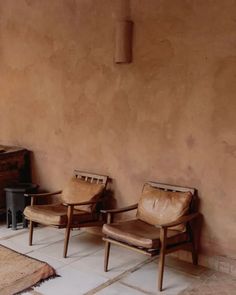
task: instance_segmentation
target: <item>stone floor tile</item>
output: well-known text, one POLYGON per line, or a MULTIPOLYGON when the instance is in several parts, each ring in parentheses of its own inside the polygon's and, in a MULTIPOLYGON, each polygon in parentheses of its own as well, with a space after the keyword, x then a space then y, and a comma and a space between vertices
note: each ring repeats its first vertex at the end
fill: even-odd
POLYGON ((43 228, 39 228, 35 229, 34 234, 33 241, 33 245, 31 246, 28 245, 28 231, 21 234, 20 235, 16 235, 7 239, 1 240, 1 244, 12 249, 20 252, 26 254, 37 249, 42 248, 48 246, 48 244, 63 240, 62 239, 62 235, 50 227, 47 227, 43 228))
POLYGON ((121 282, 126 284, 128 286, 134 287, 143 292, 147 292, 156 294, 169 295, 175 295, 185 289, 192 283, 196 280, 192 277, 177 271, 173 270, 172 268, 166 267, 164 272, 163 291, 161 292, 157 292, 157 288, 158 268, 156 263, 152 262, 133 272, 122 279, 121 278, 121 282))
POLYGON ((58 269, 66 265, 63 261, 55 258, 50 257, 36 250, 36 251, 31 252, 27 254, 27 255, 31 257, 47 263, 55 269, 58 269))
POLYGON ((20 227, 16 230, 13 230, 9 228, 8 227, 7 229, 5 224, 0 224, 0 241, 3 240, 19 235, 24 234, 22 233, 28 232, 28 229, 20 227))
POLYGON ((67 258, 63 258, 64 239, 60 241, 50 244, 48 246, 38 249, 38 251, 50 257, 61 260, 65 263, 68 264, 88 255, 94 253, 99 250, 103 249, 103 243, 100 237, 87 233, 81 233, 81 234, 71 237, 69 241, 68 253, 67 258))

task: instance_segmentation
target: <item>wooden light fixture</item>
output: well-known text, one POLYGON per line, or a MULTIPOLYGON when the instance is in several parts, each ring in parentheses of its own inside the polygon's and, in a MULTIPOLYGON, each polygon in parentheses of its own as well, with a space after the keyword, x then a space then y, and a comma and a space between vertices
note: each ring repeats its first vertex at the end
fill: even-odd
POLYGON ((116 25, 115 46, 115 55, 114 57, 115 63, 130 63, 132 60, 132 40, 133 22, 129 20, 120 20, 122 21, 117 21, 116 25))

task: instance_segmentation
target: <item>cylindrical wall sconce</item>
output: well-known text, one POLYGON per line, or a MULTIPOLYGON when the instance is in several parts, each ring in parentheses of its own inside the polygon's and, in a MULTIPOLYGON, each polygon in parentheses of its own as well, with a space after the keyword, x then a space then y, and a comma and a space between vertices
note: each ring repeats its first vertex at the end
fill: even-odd
POLYGON ((133 22, 129 20, 124 20, 120 21, 117 21, 116 26, 115 47, 115 55, 114 57, 115 63, 130 63, 132 60, 132 38, 133 22))

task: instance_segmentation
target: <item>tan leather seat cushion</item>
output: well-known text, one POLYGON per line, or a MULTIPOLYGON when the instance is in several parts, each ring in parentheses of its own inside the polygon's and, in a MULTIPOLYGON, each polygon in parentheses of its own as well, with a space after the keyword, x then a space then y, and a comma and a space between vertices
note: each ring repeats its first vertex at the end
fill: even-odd
MULTIPOLYGON (((179 218, 188 213, 192 196, 191 192, 179 192, 165 191, 161 189, 155 188, 148 184, 144 186, 143 192, 138 204, 137 218, 150 224, 155 225, 168 223, 174 221, 179 218)), ((185 230, 185 225, 179 225, 177 226, 171 228, 173 229, 183 231, 185 230)))
MULTIPOLYGON (((24 214, 27 219, 32 220, 36 222, 48 225, 65 225, 67 222, 67 207, 62 205, 63 204, 53 204, 49 205, 43 205, 27 206, 24 211, 24 214)), ((91 221, 95 218, 94 214, 85 211, 79 210, 74 210, 73 221, 73 223, 81 223, 91 221)))
MULTIPOLYGON (((64 189, 63 188, 62 197, 62 201, 66 203, 70 204, 89 201, 95 201, 100 197, 102 192, 104 189, 104 184, 91 183, 84 180, 78 179, 80 178, 73 177, 68 183, 64 189)), ((85 205, 83 206, 79 206, 78 209, 85 211, 91 212, 95 210, 96 206, 92 205, 85 205)))
MULTIPOLYGON (((141 220, 136 219, 117 223, 107 224, 103 225, 103 233, 109 237, 119 241, 139 247, 150 249, 156 249, 160 248, 160 229, 141 220)), ((187 241, 187 233, 180 233, 179 231, 171 230, 167 230, 167 245, 187 241)))

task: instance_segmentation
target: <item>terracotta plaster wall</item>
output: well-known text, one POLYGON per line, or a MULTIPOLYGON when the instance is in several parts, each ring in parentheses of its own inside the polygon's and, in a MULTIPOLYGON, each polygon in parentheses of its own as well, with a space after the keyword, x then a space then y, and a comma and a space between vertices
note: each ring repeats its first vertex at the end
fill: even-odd
POLYGON ((137 201, 144 181, 150 180, 196 187, 199 191, 202 212, 205 218, 202 242, 202 252, 236 258, 236 184, 236 30, 236 0, 137 0, 127 1, 95 0, 0 0, 0 143, 24 146, 34 152, 33 164, 35 181, 48 190, 62 188, 74 168, 107 174, 112 177, 117 205, 126 205, 137 201), (130 16, 134 22, 133 64, 116 65, 113 61, 115 19, 130 16))

